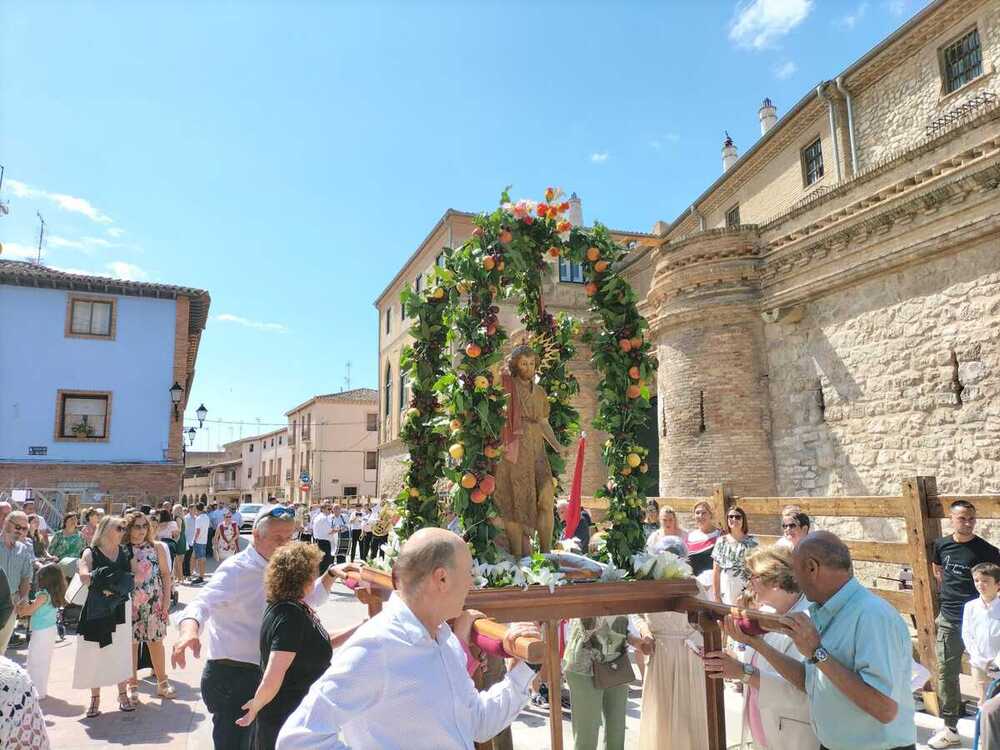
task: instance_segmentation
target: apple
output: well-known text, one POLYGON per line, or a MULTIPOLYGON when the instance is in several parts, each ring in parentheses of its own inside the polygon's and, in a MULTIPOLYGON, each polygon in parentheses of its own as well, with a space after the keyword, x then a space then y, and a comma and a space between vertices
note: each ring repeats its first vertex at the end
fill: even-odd
POLYGON ((496 482, 494 477, 490 475, 485 475, 479 482, 479 489, 487 495, 493 494, 496 486, 496 482))
POLYGON ((455 443, 450 446, 449 450, 449 454, 454 460, 459 461, 464 457, 464 451, 465 453, 464 445, 460 443, 455 443))
POLYGON ((489 458, 497 458, 500 454, 500 450, 496 447, 487 445, 484 449, 484 454, 489 458))
POLYGON ((470 494, 470 499, 474 504, 479 504, 483 503, 487 499, 487 495, 479 489, 474 489, 470 494))
POLYGON ((474 342, 468 344, 465 350, 466 354, 471 358, 477 358, 481 355, 482 351, 480 346, 474 342))
POLYGON ((594 270, 599 273, 603 273, 608 269, 609 265, 608 261, 604 260, 600 260, 594 264, 594 270))
POLYGON ((586 256, 587 260, 592 262, 597 261, 600 257, 600 250, 596 247, 593 246, 587 249, 586 256))
POLYGON ((486 271, 491 271, 495 268, 496 262, 493 256, 488 255, 483 258, 482 263, 486 271))
POLYGON ((622 352, 629 352, 632 348, 632 344, 630 339, 624 338, 619 340, 619 346, 622 352))
POLYGON ((450 429, 455 432, 461 431, 462 426, 461 421, 457 419, 453 419, 450 423, 450 429))
POLYGON ((585 291, 588 296, 593 296, 598 290, 597 285, 593 282, 589 282, 584 287, 585 291))
POLYGON ((512 241, 512 233, 508 230, 502 230, 499 236, 500 243, 507 244, 512 241))
POLYGON ((634 399, 638 398, 641 394, 641 388, 639 384, 633 384, 628 387, 626 396, 630 399, 634 399))
POLYGON ((477 483, 477 479, 474 473, 468 472, 462 475, 461 482, 461 486, 466 489, 471 489, 475 487, 477 483))
POLYGON ((629 377, 634 380, 640 380, 640 371, 638 366, 633 366, 629 368, 628 373, 629 377))
POLYGON ((632 349, 639 349, 643 346, 643 341, 641 337, 637 336, 631 339, 631 345, 632 349))

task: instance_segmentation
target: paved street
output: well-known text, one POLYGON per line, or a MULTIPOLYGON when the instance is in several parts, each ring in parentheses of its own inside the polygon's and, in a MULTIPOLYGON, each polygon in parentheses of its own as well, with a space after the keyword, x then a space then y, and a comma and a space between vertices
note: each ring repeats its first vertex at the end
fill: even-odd
MULTIPOLYGON (((42 702, 53 750, 90 750, 95 747, 140 750, 206 750, 211 748, 211 720, 200 698, 199 682, 203 661, 189 661, 186 669, 170 673, 170 679, 177 692, 176 700, 166 701, 155 697, 155 681, 148 669, 142 672, 146 677, 140 680, 141 706, 133 713, 117 712, 117 697, 115 688, 105 688, 102 694, 102 715, 92 719, 83 718, 89 696, 85 691, 73 690, 71 686, 76 637, 71 636, 57 645, 53 659, 48 698, 42 702)), ((547 711, 529 706, 513 724, 514 750, 550 750, 547 711)), ((332 629, 342 628, 366 618, 366 610, 347 589, 337 586, 319 613, 325 625, 332 629)), ((626 748, 637 748, 641 692, 637 684, 630 692, 626 741, 626 748)), ((730 746, 738 744, 741 697, 727 689, 726 699, 730 746)), ((934 719, 918 713, 919 739, 927 741, 934 719)), ((972 721, 962 720, 959 729, 967 739, 964 747, 971 747, 972 721)), ((568 713, 564 713, 565 747, 570 749, 572 736, 568 713)), ((191 601, 198 588, 181 586, 181 603, 191 601)), ((24 664, 26 648, 7 651, 19 663, 24 664)), ((169 648, 177 634, 172 626, 167 642, 169 648)))

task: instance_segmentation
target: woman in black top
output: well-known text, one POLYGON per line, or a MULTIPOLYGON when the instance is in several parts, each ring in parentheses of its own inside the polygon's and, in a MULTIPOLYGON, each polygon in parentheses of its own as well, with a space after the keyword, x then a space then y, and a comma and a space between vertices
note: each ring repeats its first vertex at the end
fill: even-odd
POLYGON ((248 712, 235 723, 244 727, 254 724, 254 750, 273 750, 282 725, 303 699, 311 686, 329 666, 333 647, 346 638, 349 633, 337 636, 333 641, 313 610, 305 601, 305 597, 312 591, 323 553, 316 545, 300 542, 295 542, 282 547, 271 556, 265 574, 265 594, 269 604, 263 619, 260 640, 261 666, 263 677, 254 697, 242 707, 248 712))

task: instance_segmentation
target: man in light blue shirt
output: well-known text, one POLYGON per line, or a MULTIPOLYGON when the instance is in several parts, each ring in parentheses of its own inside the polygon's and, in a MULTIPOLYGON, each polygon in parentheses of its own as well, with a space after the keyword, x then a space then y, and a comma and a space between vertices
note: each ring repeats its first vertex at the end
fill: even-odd
POLYGON ((800 653, 807 656, 805 664, 766 646, 760 652, 782 676, 809 696, 812 726, 824 750, 913 750, 916 741, 914 711, 910 681, 912 661, 909 632, 899 613, 887 602, 866 589, 854 578, 849 549, 830 532, 813 532, 800 542, 794 553, 793 568, 801 591, 812 603, 809 616, 799 612, 789 617, 794 623, 789 633, 800 653))

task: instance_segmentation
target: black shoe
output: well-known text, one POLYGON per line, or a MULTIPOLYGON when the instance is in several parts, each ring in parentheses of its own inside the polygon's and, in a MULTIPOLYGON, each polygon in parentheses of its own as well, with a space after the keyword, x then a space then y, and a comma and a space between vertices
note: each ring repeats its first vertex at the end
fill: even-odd
POLYGON ((8 648, 17 648, 22 646, 28 643, 28 639, 14 634, 9 641, 8 648))
POLYGON ((568 710, 571 709, 570 696, 568 692, 564 691, 561 696, 561 703, 562 707, 568 710))

